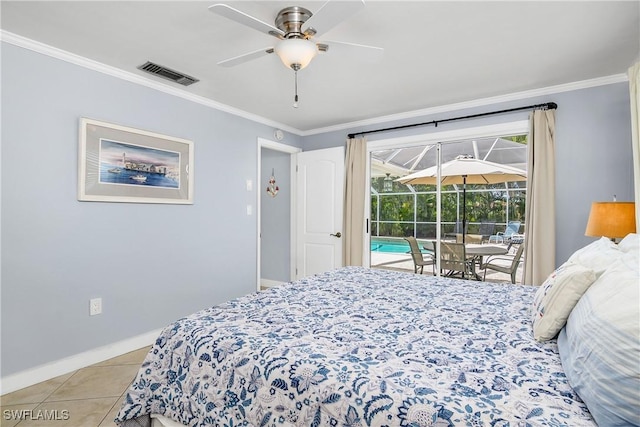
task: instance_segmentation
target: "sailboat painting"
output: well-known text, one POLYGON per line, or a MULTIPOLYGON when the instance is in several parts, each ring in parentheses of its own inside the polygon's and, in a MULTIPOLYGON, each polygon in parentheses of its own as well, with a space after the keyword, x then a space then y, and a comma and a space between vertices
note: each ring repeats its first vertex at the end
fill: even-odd
POLYGON ((100 202, 188 204, 193 204, 194 190, 194 142, 184 139, 82 117, 80 121, 80 131, 78 149, 78 200, 100 202))
POLYGON ((121 142, 108 139, 100 139, 99 150, 99 162, 100 166, 99 179, 100 184, 110 184, 132 186, 140 186, 166 188, 180 188, 180 153, 121 142))

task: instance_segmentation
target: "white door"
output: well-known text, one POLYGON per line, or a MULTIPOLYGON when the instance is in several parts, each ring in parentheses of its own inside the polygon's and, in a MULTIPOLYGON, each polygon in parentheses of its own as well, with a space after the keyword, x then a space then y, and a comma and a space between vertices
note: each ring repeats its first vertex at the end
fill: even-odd
POLYGON ((296 181, 297 193, 297 209, 296 220, 297 224, 296 265, 296 279, 330 270, 342 266, 342 229, 344 173, 344 147, 333 148, 303 152, 297 154, 297 177, 296 181))

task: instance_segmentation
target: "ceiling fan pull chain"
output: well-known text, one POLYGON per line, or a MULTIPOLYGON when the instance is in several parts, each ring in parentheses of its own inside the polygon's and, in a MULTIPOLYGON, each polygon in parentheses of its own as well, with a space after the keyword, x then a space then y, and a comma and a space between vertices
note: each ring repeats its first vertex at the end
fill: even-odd
POLYGON ((298 108, 298 97, 297 78, 297 70, 294 69, 295 88, 295 93, 293 106, 294 108, 298 108))

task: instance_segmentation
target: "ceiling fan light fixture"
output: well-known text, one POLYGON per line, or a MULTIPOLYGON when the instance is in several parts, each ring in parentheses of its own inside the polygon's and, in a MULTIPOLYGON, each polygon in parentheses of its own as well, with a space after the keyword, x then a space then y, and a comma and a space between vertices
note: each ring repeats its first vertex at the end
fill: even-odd
POLYGON ((318 53, 315 43, 305 39, 299 38, 291 38, 279 41, 275 46, 275 51, 285 66, 293 69, 296 71, 305 68, 318 53))

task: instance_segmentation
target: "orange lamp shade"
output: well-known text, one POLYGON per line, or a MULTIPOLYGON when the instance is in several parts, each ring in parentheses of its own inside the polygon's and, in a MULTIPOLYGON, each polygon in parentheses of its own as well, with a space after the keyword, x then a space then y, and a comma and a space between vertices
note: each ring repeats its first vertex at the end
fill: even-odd
POLYGON ((636 232, 635 209, 635 202, 593 202, 590 213, 585 233, 586 236, 616 238, 624 238, 627 234, 636 232))

